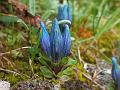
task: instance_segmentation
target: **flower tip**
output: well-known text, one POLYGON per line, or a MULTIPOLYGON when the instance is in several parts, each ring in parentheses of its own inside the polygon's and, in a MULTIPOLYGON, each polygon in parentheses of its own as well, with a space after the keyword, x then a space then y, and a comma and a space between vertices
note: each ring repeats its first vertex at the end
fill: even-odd
POLYGON ((57 19, 56 18, 53 20, 52 27, 50 28, 54 29, 57 28, 58 29, 59 28, 59 24, 57 19))
POLYGON ((40 25, 41 27, 45 26, 43 22, 41 21, 40 20, 40 25))
POLYGON ((114 57, 112 57, 112 63, 115 62, 117 62, 117 59, 114 57))
POLYGON ((55 18, 53 22, 56 23, 58 23, 58 20, 55 18))

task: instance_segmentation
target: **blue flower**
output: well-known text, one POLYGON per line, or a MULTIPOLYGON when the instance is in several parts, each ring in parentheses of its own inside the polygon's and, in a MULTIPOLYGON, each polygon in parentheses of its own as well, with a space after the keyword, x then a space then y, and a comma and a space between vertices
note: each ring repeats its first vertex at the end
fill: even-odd
POLYGON ((57 17, 58 21, 63 20, 68 20, 67 23, 70 24, 71 24, 72 20, 72 9, 70 5, 69 4, 67 5, 63 5, 65 6, 60 5, 58 8, 58 16, 57 17))
POLYGON ((71 43, 71 39, 70 35, 69 26, 66 24, 64 28, 64 30, 62 34, 63 38, 63 46, 64 54, 66 57, 69 53, 70 54, 71 43))
POLYGON ((64 26, 64 29, 62 33, 61 32, 60 28, 59 27, 58 21, 57 19, 53 19, 55 20, 53 21, 50 33, 48 33, 45 26, 43 22, 40 22, 40 25, 42 29, 42 34, 40 39, 40 43, 43 50, 50 59, 52 59, 53 62, 59 62, 63 57, 67 56, 70 52, 71 45, 71 41, 69 27, 66 23, 64 26))
POLYGON ((62 56, 63 52, 63 40, 60 30, 59 26, 58 21, 57 19, 54 19, 51 30, 50 35, 50 40, 51 48, 51 52, 52 54, 51 55, 54 62, 58 62, 58 60, 61 60, 63 55, 62 56))
POLYGON ((117 59, 114 57, 112 57, 112 77, 116 85, 116 89, 119 90, 120 90, 120 70, 119 66, 117 62, 117 59))
POLYGON ((63 5, 65 6, 60 5, 58 8, 58 14, 57 19, 53 19, 55 20, 53 21, 50 33, 48 33, 45 26, 43 22, 40 22, 40 25, 42 29, 42 35, 40 40, 41 46, 43 49, 43 50, 50 59, 52 59, 53 62, 57 62, 61 60, 61 59, 69 54, 70 54, 71 43, 70 30, 69 32, 70 28, 69 30, 71 24, 72 18, 72 10, 70 5, 63 5), (59 20, 59 24, 58 22, 59 20))
POLYGON ((50 42, 50 38, 45 26, 43 22, 41 20, 40 25, 42 30, 42 34, 40 39, 40 43, 42 48, 46 54, 47 54, 50 59, 51 57, 51 51, 50 42))

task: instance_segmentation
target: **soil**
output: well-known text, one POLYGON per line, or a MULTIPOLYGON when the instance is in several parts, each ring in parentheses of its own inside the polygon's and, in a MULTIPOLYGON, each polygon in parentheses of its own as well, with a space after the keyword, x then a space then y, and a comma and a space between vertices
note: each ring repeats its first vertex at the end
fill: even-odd
POLYGON ((26 81, 20 82, 15 86, 12 87, 11 90, 54 90, 54 88, 53 84, 47 81, 37 80, 33 80, 31 81, 26 81))

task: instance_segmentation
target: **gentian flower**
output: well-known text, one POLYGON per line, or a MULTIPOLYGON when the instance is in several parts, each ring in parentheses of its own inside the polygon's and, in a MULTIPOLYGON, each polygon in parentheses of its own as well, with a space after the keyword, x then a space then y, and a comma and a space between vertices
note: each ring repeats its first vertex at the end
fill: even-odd
POLYGON ((50 42, 50 38, 45 26, 43 22, 41 20, 40 25, 42 30, 42 34, 40 39, 40 43, 42 48, 49 58, 51 58, 51 51, 50 42))
POLYGON ((112 57, 112 77, 114 81, 116 86, 116 90, 120 90, 120 70, 119 66, 117 62, 117 59, 114 57, 112 57))
POLYGON ((63 38, 63 44, 64 54, 66 57, 69 53, 70 54, 71 43, 71 39, 70 34, 69 26, 66 24, 64 28, 64 30, 62 34, 63 38))
POLYGON ((71 40, 70 35, 69 26, 66 24, 64 28, 64 31, 61 33, 59 26, 58 21, 57 19, 53 19, 55 20, 53 21, 50 33, 48 33, 45 26, 43 22, 40 22, 40 23, 42 30, 42 34, 40 40, 41 48, 42 46, 43 50, 49 58, 53 60, 53 62, 57 62, 61 60, 63 57, 67 56, 70 52, 71 44, 71 40))
POLYGON ((72 20, 72 9, 70 5, 69 4, 67 5, 63 5, 65 6, 59 5, 58 10, 58 16, 57 17, 58 21, 64 20, 65 21, 61 23, 67 23, 70 27, 72 20))
POLYGON ((59 62, 63 57, 67 56, 70 52, 71 44, 70 31, 69 29, 71 24, 72 18, 72 14, 71 7, 68 5, 63 6, 65 7, 59 6, 58 9, 58 14, 57 19, 53 19, 55 20, 53 21, 50 33, 48 33, 45 26, 43 22, 40 22, 40 25, 42 29, 42 34, 40 40, 41 46, 43 49, 43 50, 50 59, 54 62, 59 62), (62 21, 62 23, 58 23, 59 20, 59 22, 62 21))
POLYGON ((51 48, 51 52, 52 54, 51 55, 54 62, 58 62, 58 60, 62 59, 63 49, 63 40, 60 30, 59 25, 57 20, 56 18, 53 22, 50 34, 50 40, 51 48))

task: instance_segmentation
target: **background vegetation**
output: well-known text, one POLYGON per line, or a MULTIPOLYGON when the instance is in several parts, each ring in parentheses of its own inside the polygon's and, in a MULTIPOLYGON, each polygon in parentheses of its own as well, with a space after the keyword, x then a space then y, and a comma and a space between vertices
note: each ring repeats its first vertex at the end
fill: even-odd
MULTIPOLYGON (((38 46, 39 44, 39 40, 36 34, 38 30, 39 26, 39 22, 33 21, 41 19, 45 22, 48 29, 51 27, 51 23, 57 15, 57 9, 59 4, 59 0, 23 0, 15 1, 19 3, 14 3, 13 4, 14 0, 1 0, 0 3, 0 72, 0 79, 3 80, 9 81, 13 87, 17 87, 17 84, 21 81, 26 81, 30 82, 32 80, 46 80, 50 82, 54 85, 57 85, 65 88, 65 90, 69 90, 67 85, 73 80, 72 82, 76 82, 78 79, 82 88, 86 90, 87 86, 90 87, 92 86, 92 89, 98 90, 97 86, 100 88, 108 90, 114 90, 114 85, 110 84, 113 82, 111 78, 111 73, 109 72, 111 69, 111 58, 113 55, 119 58, 120 54, 120 44, 119 46, 120 38, 120 1, 118 0, 66 0, 66 3, 69 3, 72 7, 72 17, 73 15, 71 30, 70 30, 72 42, 71 55, 63 59, 63 65, 61 70, 56 74, 52 69, 51 71, 52 66, 48 65, 46 62, 47 57, 40 51, 38 46)), ((73 85, 74 88, 77 87, 76 85, 73 85)))

